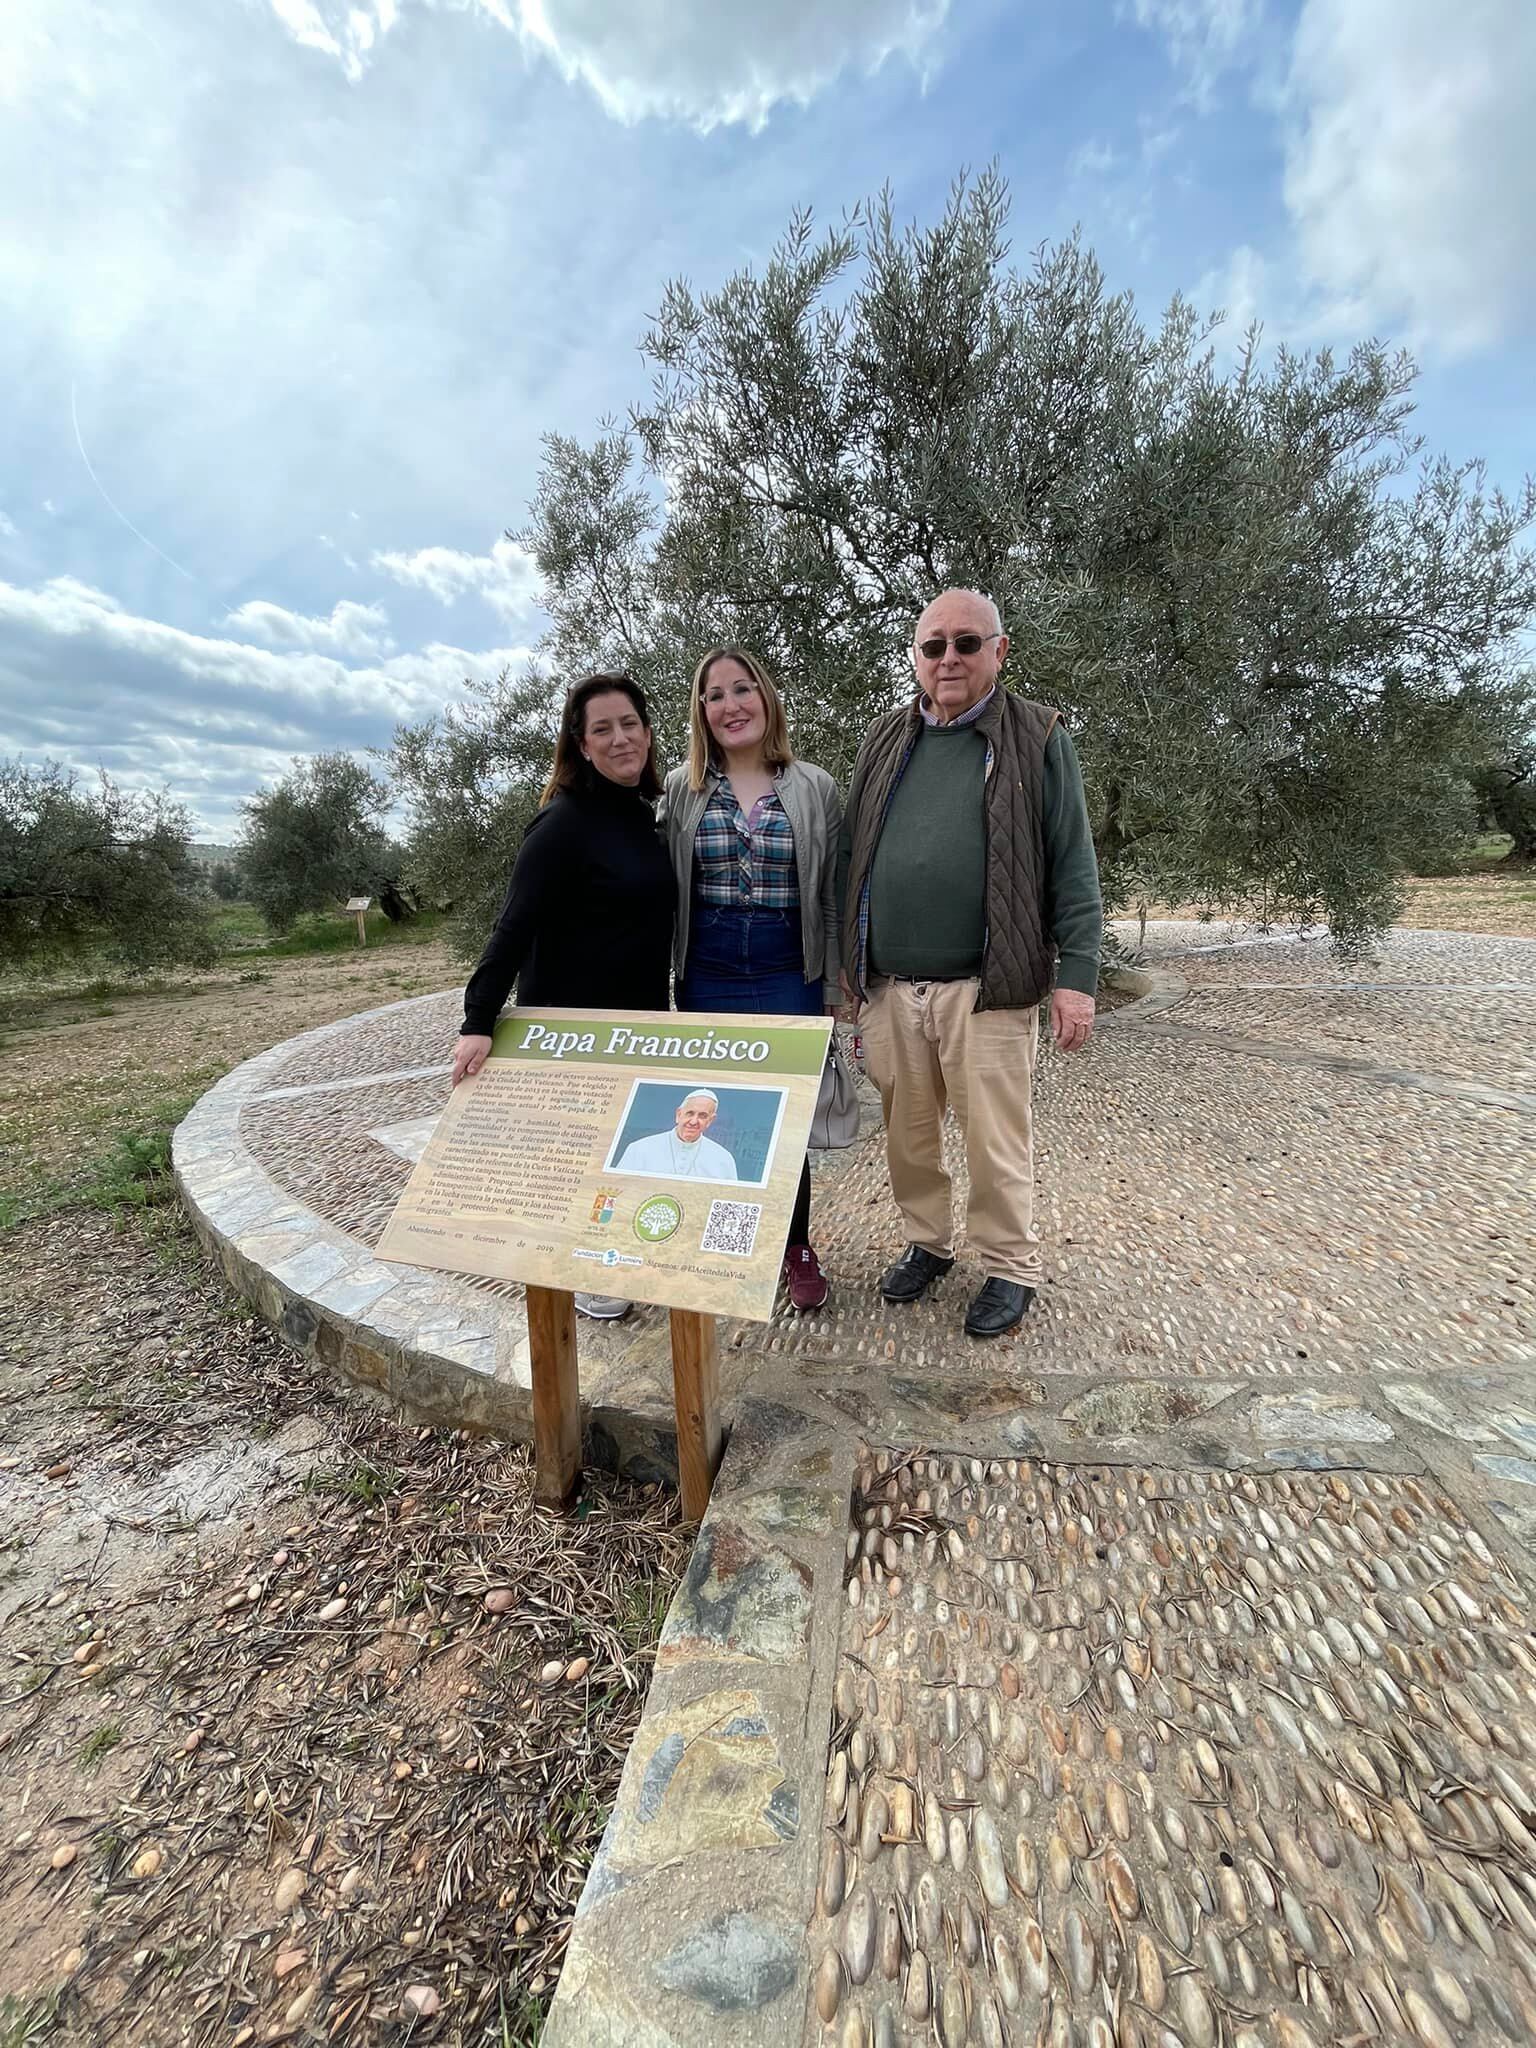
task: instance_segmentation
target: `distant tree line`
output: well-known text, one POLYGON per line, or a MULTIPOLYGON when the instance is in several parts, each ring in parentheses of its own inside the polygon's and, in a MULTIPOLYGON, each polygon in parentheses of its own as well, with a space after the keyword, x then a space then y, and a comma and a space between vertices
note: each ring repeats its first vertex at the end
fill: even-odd
POLYGON ((191 843, 191 814, 164 793, 128 794, 103 773, 88 781, 56 763, 0 762, 0 963, 41 967, 97 952, 130 971, 147 971, 173 964, 208 965, 217 953, 209 922, 213 902, 250 901, 274 933, 285 933, 305 913, 334 910, 351 897, 368 894, 395 921, 413 915, 417 904, 404 877, 406 851, 383 827, 391 796, 388 783, 342 751, 296 760, 289 775, 244 802, 240 837, 232 858, 205 864, 191 843))
MULTIPOLYGON (((1180 298, 1149 326, 1077 239, 1012 264, 1004 181, 992 172, 960 185, 932 227, 900 227, 882 197, 820 235, 800 216, 766 263, 703 295, 674 280, 642 342, 652 388, 624 422, 605 421, 589 443, 552 434, 520 541, 537 558, 551 629, 520 673, 466 680, 462 702, 397 731, 377 774, 343 753, 318 755, 245 803, 235 859, 209 881, 254 902, 274 928, 363 892, 403 916, 419 901, 447 909, 457 950, 472 955, 490 922, 547 769, 563 684, 591 667, 627 667, 648 689, 665 758, 682 757, 691 666, 708 643, 739 640, 760 651, 784 682, 799 750, 843 776, 869 720, 911 688, 910 627, 942 585, 977 585, 998 599, 1011 637, 1007 681, 1066 714, 1083 758, 1107 902, 1188 901, 1214 910, 1328 923, 1342 948, 1364 948, 1395 914, 1402 875, 1451 866, 1479 827, 1509 833, 1515 860, 1536 860, 1536 671, 1521 663, 1536 608, 1535 489, 1490 490, 1481 465, 1427 457, 1410 428, 1415 365, 1371 341, 1336 356, 1260 350, 1256 331, 1229 365, 1212 348, 1213 328, 1180 298), (385 827, 394 803, 407 820, 400 842, 385 827)), ((0 774, 0 945, 11 958, 104 942, 142 959, 194 956, 208 889, 186 862, 186 814, 176 804, 13 764, 0 774)))

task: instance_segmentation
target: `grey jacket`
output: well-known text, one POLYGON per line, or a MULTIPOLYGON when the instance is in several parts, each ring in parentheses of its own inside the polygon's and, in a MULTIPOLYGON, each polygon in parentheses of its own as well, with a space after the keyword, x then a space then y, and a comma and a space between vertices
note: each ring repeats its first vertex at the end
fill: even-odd
MULTIPOLYGON (((839 916, 836 886, 837 849, 841 822, 841 803, 835 780, 818 766, 795 760, 776 776, 776 791, 791 824, 795 844, 806 981, 822 980, 824 1004, 840 1004, 839 916)), ((692 870, 695 835, 713 789, 712 781, 702 790, 690 789, 685 766, 669 773, 657 813, 658 828, 664 832, 677 880, 678 906, 674 940, 674 965, 679 980, 685 972, 692 910, 692 870)))

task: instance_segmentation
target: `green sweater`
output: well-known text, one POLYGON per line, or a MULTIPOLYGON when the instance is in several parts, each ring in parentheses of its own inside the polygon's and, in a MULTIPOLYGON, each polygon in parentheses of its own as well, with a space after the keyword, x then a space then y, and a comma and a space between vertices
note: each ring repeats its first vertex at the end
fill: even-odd
MULTIPOLYGON (((874 973, 946 980, 980 974, 985 936, 985 735, 972 725, 924 726, 894 792, 874 856, 869 883, 869 964, 874 973)), ((1042 795, 1047 887, 1044 922, 1059 951, 1058 985, 1090 995, 1096 991, 1103 921, 1096 865, 1080 766, 1070 736, 1058 723, 1045 746, 1042 795)))

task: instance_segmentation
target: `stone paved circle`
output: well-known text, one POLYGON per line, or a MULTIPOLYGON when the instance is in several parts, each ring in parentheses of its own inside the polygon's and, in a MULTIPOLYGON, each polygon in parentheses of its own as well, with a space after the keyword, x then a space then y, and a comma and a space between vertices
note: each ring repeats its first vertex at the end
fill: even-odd
MULTIPOLYGON (((1048 1284, 1018 1333, 985 1347, 959 1338, 962 1304, 981 1276, 969 1260, 917 1307, 892 1311, 877 1296, 878 1274, 902 1247, 877 1130, 852 1152, 818 1159, 814 1233, 834 1286, 825 1311, 730 1329, 725 1347, 728 1390, 759 1351, 788 1360, 857 1426, 931 1431, 919 1393, 939 1388, 939 1412, 1069 1405, 1078 1395, 1063 1379, 1146 1383, 1150 1410, 1180 1381, 1192 1414, 1241 1387, 1241 1408, 1269 1386, 1454 1381, 1506 1372, 1536 1359, 1531 1133, 1536 1107, 1536 942, 1397 931, 1367 966, 1340 965, 1320 940, 1165 922, 1142 935, 1160 992, 1105 1021, 1086 1055, 1041 1058, 1037 1184, 1048 1284)), ((351 1377, 435 1420, 455 1416, 524 1436, 529 1428, 526 1337, 517 1287, 386 1266, 372 1256, 381 1228, 445 1100, 459 999, 450 993, 401 1003, 307 1034, 240 1067, 206 1096, 176 1135, 175 1166, 191 1211, 233 1278, 295 1341, 320 1351, 351 1377)), ((582 1330, 583 1383, 594 1419, 588 1453, 638 1472, 671 1469, 665 1313, 643 1308, 621 1325, 582 1330)), ((965 1173, 951 1134, 951 1162, 960 1196, 965 1173)), ((1267 1412, 1283 1436, 1284 1403, 1267 1412)))
MULTIPOLYGON (((877 1276, 902 1245, 877 1135, 817 1165, 813 1231, 834 1284, 826 1312, 726 1330, 727 1458, 659 1649, 646 1711, 577 1917, 544 2040, 550 2048, 1330 2048, 1333 2043, 1519 2043, 1536 2039, 1536 1179, 1536 942, 1394 932, 1372 962, 1343 966, 1317 937, 1165 923, 1142 932, 1145 995, 1105 1021, 1085 1056, 1041 1059, 1037 1172, 1048 1284, 1016 1336, 979 1346, 959 1334, 971 1260, 914 1310, 882 1305, 877 1276)), ((398 1004, 276 1047, 215 1087, 176 1134, 176 1174, 200 1233, 285 1335, 411 1413, 527 1435, 529 1367, 519 1290, 386 1266, 372 1255, 384 1220, 446 1097, 457 997, 398 1004)), ((664 1314, 580 1333, 588 1457, 650 1475, 675 1459, 664 1314)))

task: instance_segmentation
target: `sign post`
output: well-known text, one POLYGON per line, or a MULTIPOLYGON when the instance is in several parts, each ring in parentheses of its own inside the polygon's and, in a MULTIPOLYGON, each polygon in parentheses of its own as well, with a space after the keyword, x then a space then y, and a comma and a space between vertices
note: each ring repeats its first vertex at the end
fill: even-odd
POLYGON ((680 1487, 685 1517, 693 1522, 703 1519, 721 1454, 721 1427, 718 1396, 718 1346, 716 1318, 690 1310, 674 1309, 669 1313, 680 1487))
POLYGON ((537 1499, 543 1505, 561 1512, 570 1505, 579 1484, 581 1437, 574 1300, 570 1292, 531 1286, 526 1290, 532 1384, 537 1499))
POLYGON ((577 1482, 581 1434, 572 1293, 582 1287, 669 1308, 680 1480, 686 1514, 702 1516, 721 1450, 716 1314, 769 1320, 831 1028, 829 1018, 528 1009, 510 1011, 496 1028, 490 1057, 478 1075, 455 1090, 382 1236, 379 1257, 526 1284, 539 1499, 553 1507, 567 1502, 577 1482))
POLYGON ((366 946, 366 914, 371 905, 371 897, 364 895, 349 899, 345 909, 355 917, 358 945, 366 946))

